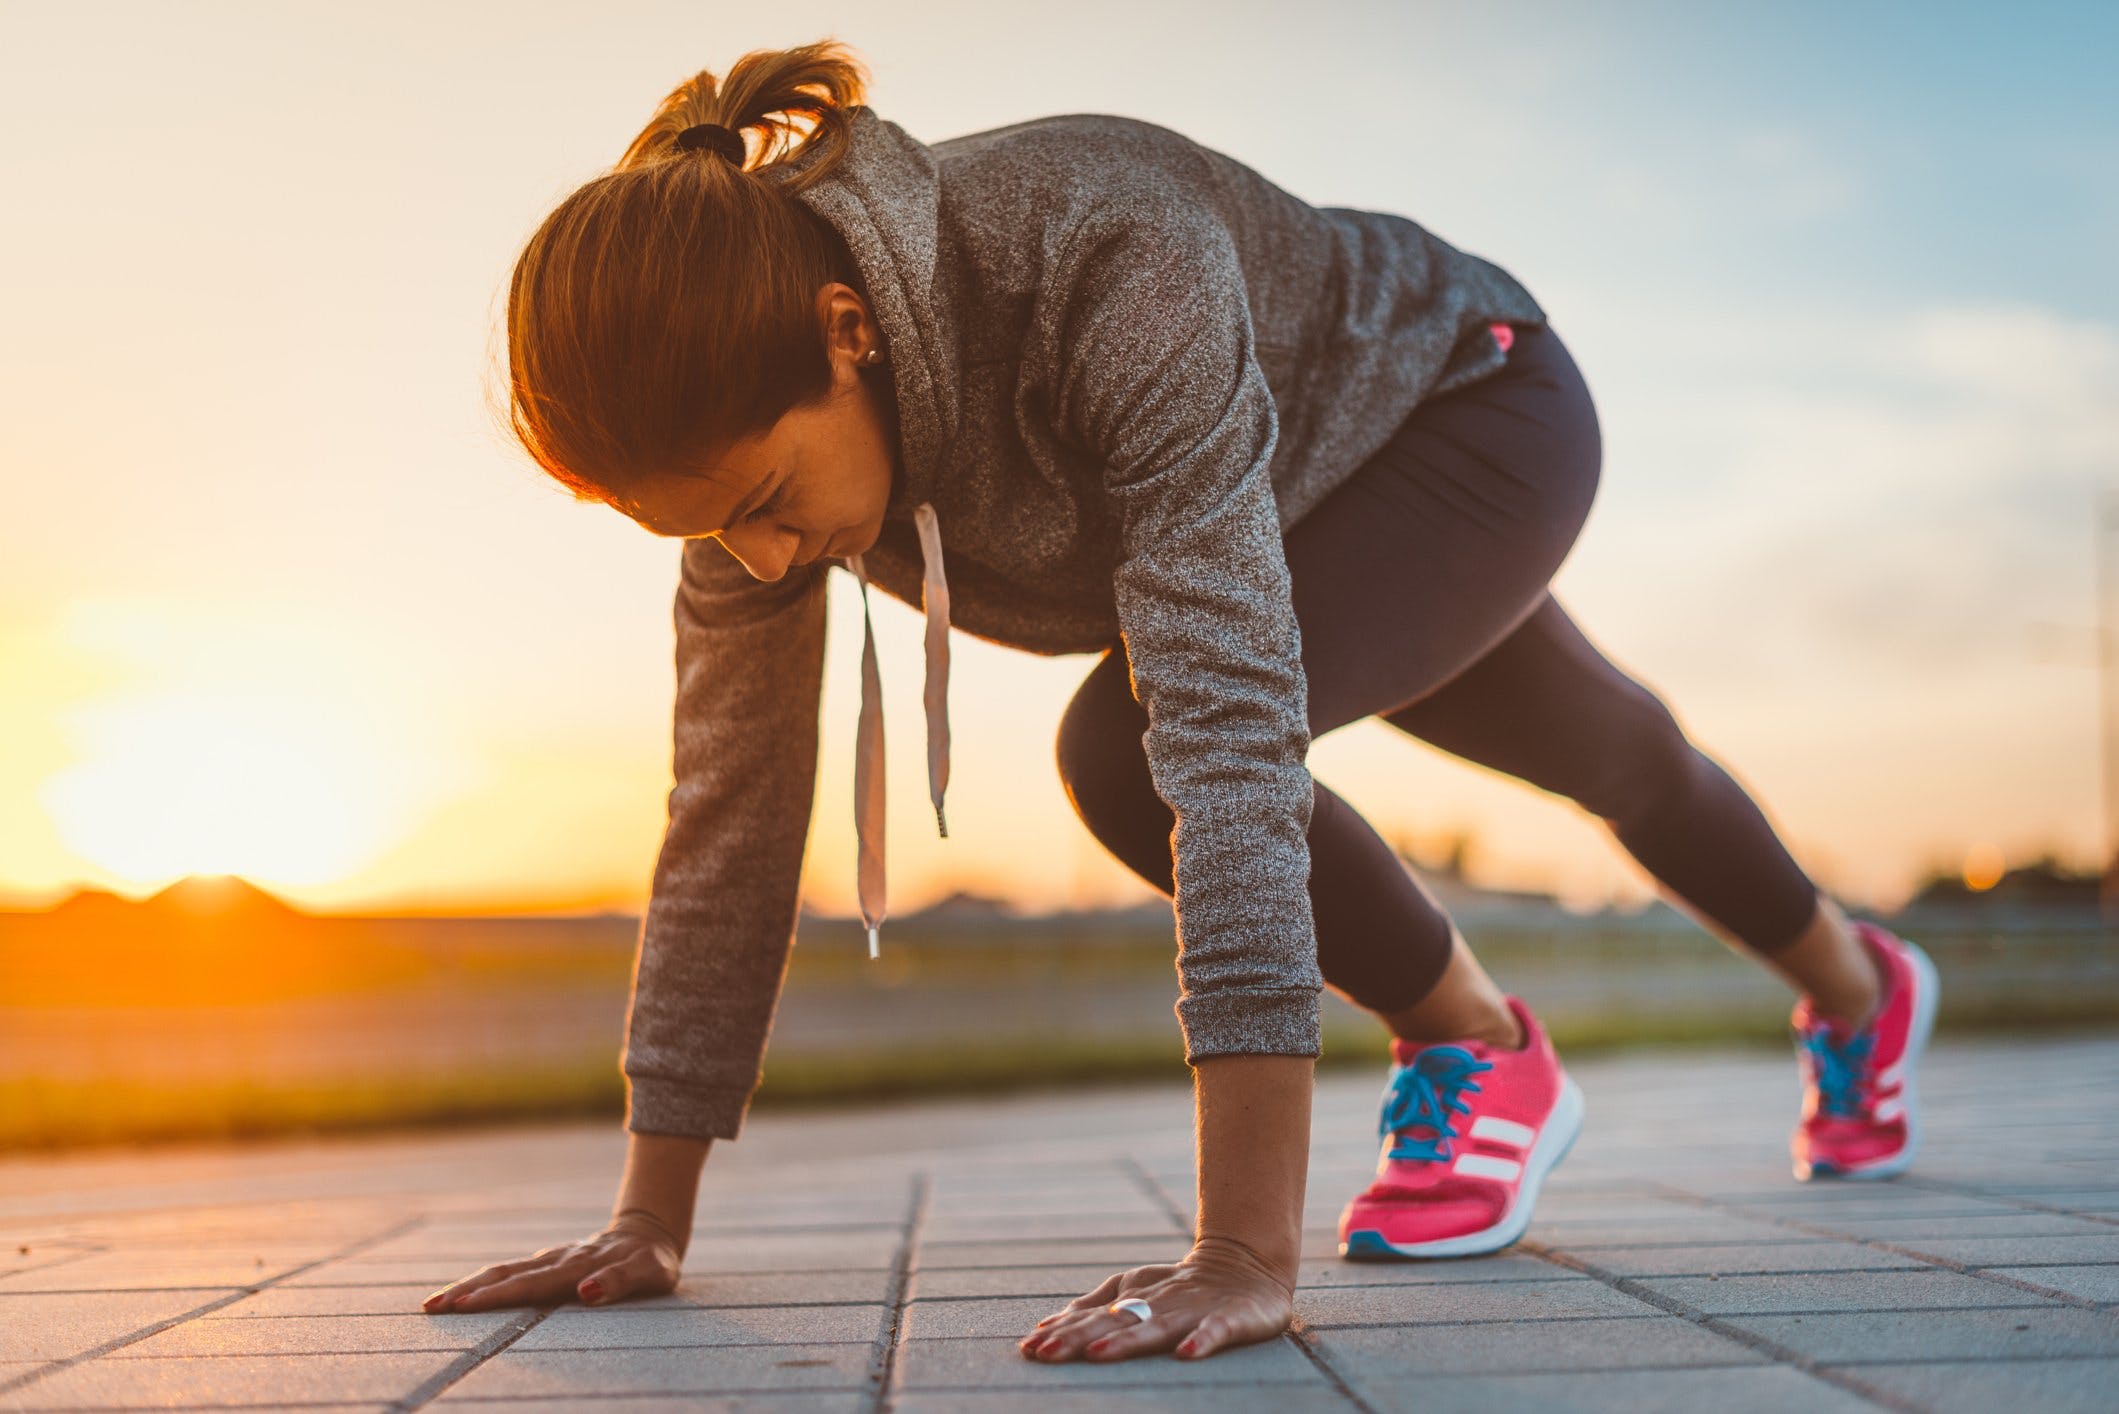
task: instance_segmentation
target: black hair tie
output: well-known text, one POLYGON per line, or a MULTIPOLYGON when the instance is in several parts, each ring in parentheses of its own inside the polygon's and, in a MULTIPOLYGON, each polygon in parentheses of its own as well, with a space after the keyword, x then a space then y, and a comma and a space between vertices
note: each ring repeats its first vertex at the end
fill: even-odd
POLYGON ((682 150, 707 148, 719 153, 739 168, 743 166, 746 156, 746 146, 740 134, 718 123, 702 123, 686 127, 676 136, 676 146, 682 150))

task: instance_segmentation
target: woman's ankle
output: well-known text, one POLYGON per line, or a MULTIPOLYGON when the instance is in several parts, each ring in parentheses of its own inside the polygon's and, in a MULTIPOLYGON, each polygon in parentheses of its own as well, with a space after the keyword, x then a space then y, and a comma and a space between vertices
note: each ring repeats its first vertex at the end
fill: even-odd
POLYGON ((1422 1045, 1462 1040, 1475 1040, 1513 1051, 1528 1043, 1526 1032, 1504 994, 1479 963, 1452 922, 1450 957, 1442 975, 1424 997, 1410 1005, 1378 1014, 1395 1036, 1411 1044, 1422 1045))
POLYGON ((1848 918, 1831 900, 1820 895, 1819 908, 1802 937, 1773 960, 1809 1003, 1813 1013, 1852 1031, 1866 1024, 1881 1010, 1888 984, 1884 966, 1848 918))
POLYGON ((1496 998, 1498 1005, 1458 1005, 1435 1007, 1426 1002, 1394 1012, 1378 1013, 1393 1035, 1415 1046, 1460 1041, 1479 1041, 1504 1050, 1518 1050, 1528 1043, 1527 1030, 1505 999, 1496 998))

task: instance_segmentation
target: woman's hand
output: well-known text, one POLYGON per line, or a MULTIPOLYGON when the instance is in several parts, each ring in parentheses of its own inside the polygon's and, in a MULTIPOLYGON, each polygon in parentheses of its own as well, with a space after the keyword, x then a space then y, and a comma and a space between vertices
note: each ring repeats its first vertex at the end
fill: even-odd
POLYGON ((1228 1347, 1272 1339, 1288 1328, 1293 1316, 1293 1288, 1269 1263, 1238 1243, 1203 1237, 1180 1263, 1139 1267, 1113 1276, 1044 1321, 1019 1344, 1027 1358, 1057 1362, 1079 1357, 1101 1362, 1172 1350, 1183 1358, 1202 1358, 1228 1347), (1106 1305, 1125 1296, 1148 1301, 1154 1317, 1143 1323, 1130 1314, 1111 1314, 1106 1305))
POLYGON ((681 1272, 683 1248, 665 1226, 645 1214, 624 1213, 591 1237, 543 1250, 525 1259, 491 1265, 428 1296, 422 1306, 428 1314, 480 1311, 506 1306, 551 1304, 578 1297, 584 1304, 599 1306, 627 1298, 666 1294, 675 1288, 681 1272))

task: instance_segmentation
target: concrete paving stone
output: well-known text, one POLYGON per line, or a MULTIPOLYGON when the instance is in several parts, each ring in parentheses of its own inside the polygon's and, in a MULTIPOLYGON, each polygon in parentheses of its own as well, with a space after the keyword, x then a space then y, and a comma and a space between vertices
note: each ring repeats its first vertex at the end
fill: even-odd
POLYGON ((1987 1362, 1960 1361, 1852 1367, 1848 1373, 1873 1388, 1933 1414, 1989 1414, 2000 1409, 2036 1410, 2038 1414, 2109 1414, 2114 1406, 2113 1389, 2119 1385, 2119 1359, 1993 1361, 1987 1362))
POLYGON ((1142 1238, 1177 1239, 1189 1244, 1190 1232, 1160 1210, 1138 1210, 1128 1213, 1020 1215, 981 1217, 931 1213, 921 1232, 923 1241, 1027 1240, 1089 1238, 1132 1239, 1142 1238))
POLYGON ((261 1264, 248 1254, 240 1259, 203 1262, 183 1260, 162 1262, 127 1252, 111 1252, 60 1265, 16 1272, 0 1279, 0 1294, 31 1291, 45 1292, 160 1289, 251 1286, 283 1277, 316 1258, 270 1259, 261 1264))
POLYGON ((1643 1278, 1645 1287, 1709 1315, 1756 1314, 1786 1312, 1872 1311, 2051 1304, 2038 1296, 2000 1284, 1933 1268, 1885 1272, 1833 1272, 1705 1278, 1643 1278))
POLYGON ((21 1410, 89 1408, 157 1408, 178 1405, 219 1404, 268 1405, 331 1402, 395 1401, 404 1397, 458 1358, 456 1351, 411 1353, 133 1359, 100 1359, 59 1370, 5 1395, 21 1410))
MULTIPOLYGON (((744 1274, 686 1271, 673 1292, 658 1296, 628 1298, 622 1305, 626 1310, 665 1308, 782 1306, 827 1303, 876 1303, 888 1299, 892 1276, 888 1270, 870 1270, 744 1274)), ((448 1282, 433 1282, 298 1286, 280 1285, 250 1295, 226 1308, 226 1314, 256 1316, 340 1314, 390 1315, 419 1312, 425 1297, 448 1282)))
POLYGON ((875 1402, 866 1390, 833 1392, 764 1392, 686 1396, 632 1395, 615 1396, 597 1395, 578 1398, 511 1399, 453 1398, 446 1394, 437 1403, 469 1410, 487 1410, 497 1414, 593 1414, 597 1411, 613 1411, 617 1414, 867 1414, 875 1402))
MULTIPOLYGON (((1093 1388, 1071 1390, 1041 1389, 1034 1393, 1034 1406, 1024 1390, 920 1390, 904 1392, 892 1405, 897 1414, 1015 1414, 1031 1406, 1040 1414, 1193 1414, 1228 1414, 1231 1393, 1220 1384, 1195 1388, 1167 1385, 1126 1387, 1102 1383, 1093 1388)), ((1247 1387, 1244 1400, 1255 1407, 1287 1414, 1323 1414, 1354 1409, 1354 1405, 1327 1383, 1316 1381, 1299 1383, 1263 1383, 1247 1387)))
MULTIPOLYGON (((2020 1208, 1997 1207, 1973 1209, 1920 1205, 1911 1207, 1845 1204, 1816 1207, 1793 1205, 1778 1208, 1746 1207, 1744 1215, 1810 1227, 1825 1228, 1861 1236, 1878 1224, 1898 1224, 1901 1231, 1946 1231, 1962 1223, 1974 1227, 1987 1222, 2006 1224, 2027 1219, 2068 1222, 2074 1220, 2066 1216, 2030 1213, 2020 1208)), ((2009 1226, 1996 1229, 2004 1235, 2012 1232, 2009 1226)))
POLYGON ((690 1266, 670 1296, 649 1300, 714 1308, 825 1303, 873 1303, 888 1300, 894 1279, 893 1271, 877 1268, 769 1273, 735 1273, 690 1266))
POLYGON ((1876 1405, 1827 1382, 1785 1366, 1743 1366, 1703 1369, 1476 1376, 1423 1376, 1394 1385, 1371 1379, 1356 1389, 1379 1414, 1487 1414, 1500 1410, 1534 1410, 1542 1414, 1638 1414, 1644 1410, 1712 1410, 1716 1414, 1785 1414, 1793 1409, 1812 1414, 1873 1414, 1876 1405))
POLYGON ((421 1301, 436 1288, 432 1283, 409 1283, 344 1286, 275 1286, 249 1294, 211 1314, 217 1318, 263 1318, 327 1316, 395 1316, 421 1312, 421 1301))
POLYGON ((1673 1315, 1610 1317, 1530 1323, 1329 1330, 1316 1332, 1316 1341, 1331 1366, 1367 1397, 1402 1386, 1410 1389, 1430 1374, 1489 1374, 1500 1369, 1518 1373, 1763 1364, 1766 1359, 1746 1346, 1673 1315))
POLYGON ((1656 1246, 1816 1240, 1764 1219, 1711 1215, 1651 1222, 1635 1221, 1571 1223, 1551 1226, 1534 1217, 1525 1235, 1530 1240, 1553 1247, 1598 1246, 1656 1246))
POLYGON ((149 1358, 180 1355, 244 1356, 293 1353, 325 1354, 468 1349, 520 1317, 514 1310, 470 1313, 225 1319, 209 1318, 185 1322, 114 1352, 109 1358, 149 1358))
POLYGON ((2068 1215, 2031 1213, 1961 1218, 1876 1218, 1867 1219, 1807 1218, 1806 1223, 1857 1239, 1900 1242, 1929 1237, 1996 1239, 2014 1238, 2103 1237, 2119 1239, 2119 1228, 2068 1215))
POLYGON ((654 1346, 800 1344, 875 1341, 887 1326, 887 1308, 882 1305, 820 1305, 710 1309, 630 1309, 623 1304, 599 1310, 573 1305, 557 1309, 509 1348, 516 1350, 628 1348, 654 1346))
POLYGON ((906 1308, 902 1336, 906 1340, 949 1338, 1005 1337, 1019 1340, 1029 1334, 1039 1320, 1062 1309, 1072 1297, 1032 1296, 1010 1296, 980 1299, 913 1300, 906 1308))
POLYGON ((0 1295, 0 1359, 42 1362, 73 1357, 119 1337, 192 1312, 230 1293, 222 1289, 157 1292, 92 1292, 45 1295, 0 1295))
POLYGON ((1985 1268, 1989 1274, 2021 1280, 2087 1300, 2105 1304, 2119 1304, 2119 1263, 2089 1266, 2038 1266, 1985 1268))
POLYGON ((1536 1208, 1535 1222, 1542 1227, 1562 1231, 1594 1225, 1642 1224, 1688 1226, 1732 1218, 1746 1222, 1759 1220, 1752 1215, 1727 1213, 1703 1208, 1693 1203, 1638 1201, 1573 1211, 1542 1196, 1536 1208))
POLYGON ((826 1234, 793 1233, 763 1237, 711 1237, 693 1240, 686 1253, 687 1264, 708 1271, 768 1273, 790 1270, 843 1270, 851 1268, 888 1268, 894 1264, 903 1241, 902 1231, 871 1231, 864 1233, 826 1234))
POLYGON ((1895 1239, 1896 1244, 1914 1252, 1973 1267, 2001 1265, 2034 1265, 2072 1263, 2119 1263, 2119 1233, 2094 1235, 2039 1238, 1940 1237, 1895 1239))
POLYGON ((1001 1266, 974 1268, 919 1268, 912 1273, 907 1293, 912 1299, 933 1299, 1023 1297, 1063 1302, 1087 1293, 1115 1273, 1125 1269, 1121 1263, 1086 1263, 1061 1266, 1001 1266))
POLYGON ((1660 1314, 1656 1308, 1595 1281, 1577 1280, 1491 1284, 1464 1284, 1297 1290, 1295 1300, 1297 1315, 1312 1328, 1323 1329, 1341 1325, 1414 1324, 1536 1320, 1601 1316, 1642 1316, 1660 1314))
POLYGON ((1185 1239, 1124 1238, 1110 1239, 1041 1240, 1018 1242, 972 1242, 922 1243, 915 1258, 919 1269, 938 1267, 1011 1267, 1098 1264, 1113 1264, 1114 1271, 1153 1263, 1176 1262, 1190 1247, 1185 1239))
POLYGON ((699 1346, 672 1349, 548 1350, 504 1350, 450 1387, 437 1404, 456 1400, 537 1397, 596 1398, 627 1394, 708 1394, 739 1391, 858 1390, 867 1388, 872 1343, 851 1343, 699 1346))
POLYGON ((1640 1247, 1614 1248, 1587 1247, 1570 1249, 1568 1253, 1616 1277, 1689 1276, 1718 1276, 1872 1269, 1919 1269, 1924 1265, 1910 1258, 1856 1244, 1816 1241, 1803 1243, 1653 1248, 1640 1247))
MULTIPOLYGON (((287 1286, 345 1286, 423 1284, 430 1291, 466 1277, 489 1263, 435 1259, 403 1261, 340 1259, 292 1274, 277 1285, 287 1286)), ((516 1255, 528 1256, 527 1250, 516 1255)))
POLYGON ((2081 1212, 2104 1213, 2119 1210, 2119 1188, 2083 1186, 2059 1189, 2034 1187, 2021 1188, 1997 1187, 1984 1190, 1987 1195, 1999 1200, 2016 1199, 2050 1208, 2081 1212))
POLYGON ((1110 1361, 1075 1360, 1049 1363, 1030 1360, 1018 1350, 1019 1335, 990 1338, 913 1339, 902 1346, 897 1357, 902 1386, 908 1390, 942 1387, 981 1389, 1035 1390, 1040 1401, 1048 1390, 1099 1389, 1107 1385, 1248 1385, 1256 1383, 1325 1384, 1323 1377, 1287 1337, 1228 1349, 1201 1360, 1182 1359, 1167 1353, 1110 1361))
POLYGON ((1721 1318, 1730 1326, 1760 1335, 1786 1348, 1823 1363, 1957 1359, 2015 1360, 2119 1355, 2119 1325, 2102 1313, 2055 1306, 1990 1310, 1940 1310, 1893 1313, 1845 1313, 1814 1315, 1764 1315, 1721 1318))
POLYGON ((1298 1267, 1298 1288, 1412 1285, 1442 1285, 1528 1281, 1588 1280, 1580 1274, 1517 1249, 1496 1254, 1446 1259, 1378 1260, 1352 1260, 1336 1257, 1306 1260, 1298 1267))

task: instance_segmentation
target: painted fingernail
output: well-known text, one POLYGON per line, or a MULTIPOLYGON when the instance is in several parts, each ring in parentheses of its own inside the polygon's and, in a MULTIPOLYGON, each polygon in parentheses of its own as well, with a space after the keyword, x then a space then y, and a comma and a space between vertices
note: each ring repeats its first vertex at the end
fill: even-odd
POLYGON ((591 1302, 603 1300, 604 1292, 600 1285, 594 1278, 584 1280, 580 1289, 585 1300, 591 1302))
POLYGON ((1198 1343, 1194 1340, 1189 1338, 1179 1345, 1178 1352, 1185 1355, 1195 1354, 1199 1348, 1198 1343))
POLYGON ((1110 1347, 1110 1339, 1106 1337, 1092 1342, 1086 1349, 1091 1353, 1101 1353, 1110 1347))

